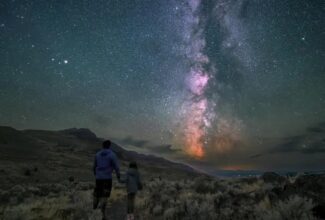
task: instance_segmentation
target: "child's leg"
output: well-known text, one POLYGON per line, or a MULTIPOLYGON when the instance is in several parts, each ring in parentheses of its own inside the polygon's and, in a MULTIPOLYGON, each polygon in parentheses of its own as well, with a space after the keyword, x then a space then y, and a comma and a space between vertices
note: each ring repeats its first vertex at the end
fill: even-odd
POLYGON ((134 220, 134 213, 133 215, 134 211, 135 195, 135 193, 128 193, 128 197, 127 210, 128 216, 127 214, 127 219, 130 220, 134 220))
POLYGON ((128 193, 128 197, 127 208, 127 213, 129 214, 133 214, 134 212, 135 195, 135 194, 136 193, 128 193))

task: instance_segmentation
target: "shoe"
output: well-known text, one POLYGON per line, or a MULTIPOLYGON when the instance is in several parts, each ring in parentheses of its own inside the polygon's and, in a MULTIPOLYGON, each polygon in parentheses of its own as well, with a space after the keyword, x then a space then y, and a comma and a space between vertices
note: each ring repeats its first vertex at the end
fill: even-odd
POLYGON ((132 220, 132 214, 127 214, 127 220, 132 220))

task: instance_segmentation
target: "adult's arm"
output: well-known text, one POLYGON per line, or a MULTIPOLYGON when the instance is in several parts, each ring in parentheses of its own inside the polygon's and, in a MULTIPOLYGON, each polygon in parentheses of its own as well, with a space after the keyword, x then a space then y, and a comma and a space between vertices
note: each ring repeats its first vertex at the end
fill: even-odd
POLYGON ((93 166, 93 171, 94 175, 96 175, 96 171, 97 163, 96 157, 95 155, 93 166))
POLYGON ((120 183, 127 183, 128 181, 128 174, 127 172, 124 176, 124 178, 122 174, 122 176, 119 180, 120 183))

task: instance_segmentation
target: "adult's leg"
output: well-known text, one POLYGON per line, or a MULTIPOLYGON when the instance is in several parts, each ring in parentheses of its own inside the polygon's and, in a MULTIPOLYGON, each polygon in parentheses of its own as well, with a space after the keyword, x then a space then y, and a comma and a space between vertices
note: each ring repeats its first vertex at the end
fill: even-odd
POLYGON ((96 209, 98 207, 99 199, 97 196, 96 189, 94 189, 93 196, 93 209, 96 209))
POLYGON ((103 219, 107 219, 108 215, 107 217, 107 205, 108 199, 110 196, 111 191, 112 187, 112 179, 107 179, 109 180, 104 180, 103 183, 103 193, 101 199, 101 208, 103 219))
POLYGON ((108 216, 107 215, 107 202, 108 198, 106 197, 101 197, 100 200, 100 206, 102 214, 102 218, 106 220, 108 216))
POLYGON ((103 186, 102 187, 102 182, 101 180, 97 180, 96 178, 95 187, 95 188, 93 192, 93 209, 96 209, 98 206, 99 202, 99 198, 100 198, 102 194, 102 190, 103 186))

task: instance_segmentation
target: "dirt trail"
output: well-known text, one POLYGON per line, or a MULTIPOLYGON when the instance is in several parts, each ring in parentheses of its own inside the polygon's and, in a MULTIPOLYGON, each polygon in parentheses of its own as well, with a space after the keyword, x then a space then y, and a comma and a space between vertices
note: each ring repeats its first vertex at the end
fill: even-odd
POLYGON ((108 216, 109 216, 108 220, 122 220, 126 219, 126 212, 127 214, 126 206, 126 202, 120 201, 113 201, 115 202, 110 202, 108 208, 107 213, 108 211, 108 216))

